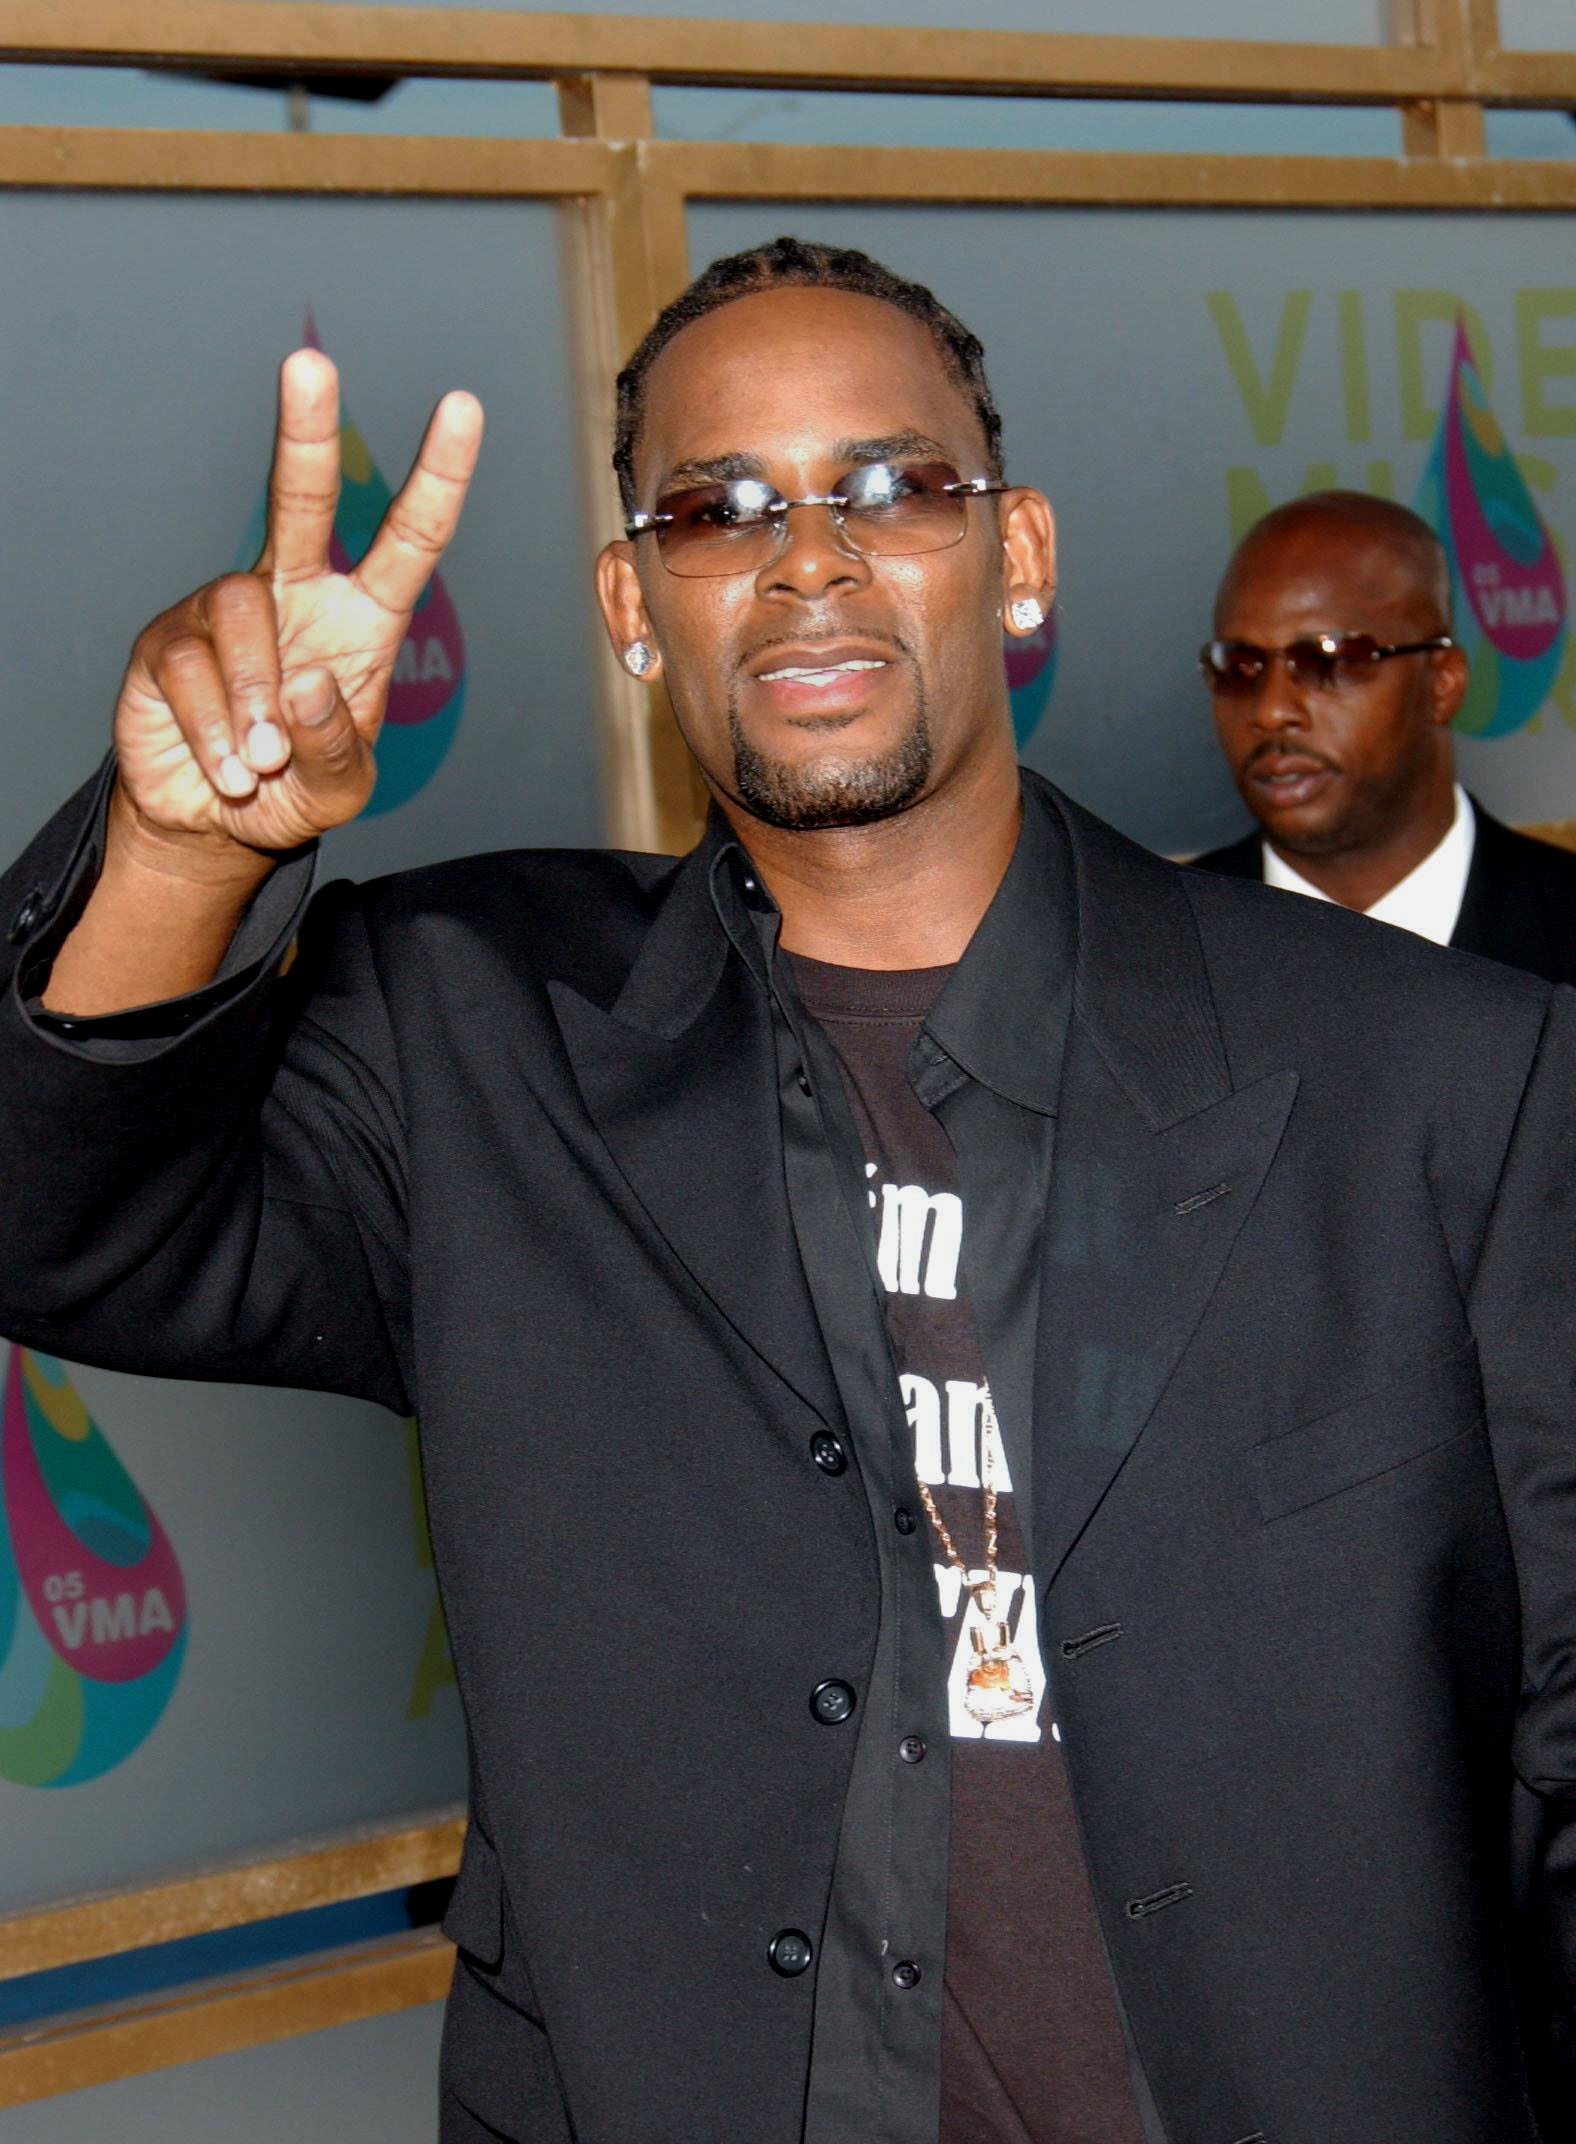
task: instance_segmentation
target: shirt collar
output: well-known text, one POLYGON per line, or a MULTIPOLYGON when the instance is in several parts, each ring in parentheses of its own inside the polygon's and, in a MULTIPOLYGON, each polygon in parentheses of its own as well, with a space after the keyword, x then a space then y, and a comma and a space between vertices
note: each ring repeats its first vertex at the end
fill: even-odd
POLYGON ((974 1080, 1042 1114, 1055 1114, 1071 1004, 1076 937, 1074 875, 1068 835, 1060 816, 1032 775, 1022 779, 1022 824, 1014 853, 997 892, 921 1030, 974 1080))
POLYGON ((780 910, 763 883, 749 854, 731 830, 716 805, 712 806, 703 849, 708 852, 707 879, 715 912, 733 946, 762 988, 771 989, 771 971, 780 923, 780 910))
MULTIPOLYGON (((1475 815, 1460 783, 1454 784, 1454 814, 1450 828, 1430 853, 1363 913, 1376 920, 1409 930, 1442 946, 1449 943, 1458 922, 1475 848, 1475 815)), ((1332 898, 1304 877, 1264 842, 1262 846, 1264 883, 1328 902, 1332 898)))
MULTIPOLYGON (((1047 795, 1031 775, 1022 781, 1022 823, 1012 857, 994 898, 925 1021, 915 1047, 938 1080, 950 1064, 995 1091, 1042 1114, 1055 1114, 1071 1001, 1075 941, 1073 868, 1067 831, 1047 795)), ((728 938, 763 988, 769 988, 780 915, 745 849, 716 813, 708 835, 711 899, 728 938)))

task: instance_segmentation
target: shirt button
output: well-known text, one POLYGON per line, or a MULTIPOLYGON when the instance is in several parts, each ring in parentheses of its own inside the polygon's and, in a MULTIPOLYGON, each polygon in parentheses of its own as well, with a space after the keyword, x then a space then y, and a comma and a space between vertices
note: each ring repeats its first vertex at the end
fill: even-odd
POLYGON ((808 1936, 797 1929, 783 1929, 775 1935, 768 1946, 767 1957, 772 1969, 782 1977, 796 1977, 806 1971, 813 1959, 813 1946, 808 1936))
POLYGON ((840 1475, 846 1470, 847 1460, 844 1449, 836 1436, 826 1431, 820 1431, 812 1438, 810 1448, 815 1463, 828 1475, 840 1475))
POLYGON ((927 1746, 923 1738, 916 1735, 910 1735, 903 1738, 899 1745, 899 1754, 903 1761, 910 1764, 917 1764, 923 1760, 927 1753, 927 1746))
POLYGON ((797 1073, 797 1083, 802 1094, 808 1098, 812 1093, 811 1083, 805 1071, 801 1067, 797 1073))
POLYGON ((11 943, 19 944, 32 932, 44 914, 44 889, 35 886, 29 893, 16 913, 9 928, 8 936, 11 943))
POLYGON ((898 1507, 893 1514, 894 1525, 899 1533, 905 1536, 913 1535, 917 1522, 912 1511, 906 1507, 898 1507))
POLYGON ((892 1981, 899 1989, 908 1990, 918 1985, 922 1977, 922 1969, 917 1962, 910 1960, 901 1960, 892 1969, 892 1981))
POLYGON ((810 1709, 816 1720, 822 1724, 832 1725, 844 1723, 853 1713, 857 1702, 855 1690, 845 1682, 838 1680, 826 1680, 817 1686, 810 1696, 810 1709))

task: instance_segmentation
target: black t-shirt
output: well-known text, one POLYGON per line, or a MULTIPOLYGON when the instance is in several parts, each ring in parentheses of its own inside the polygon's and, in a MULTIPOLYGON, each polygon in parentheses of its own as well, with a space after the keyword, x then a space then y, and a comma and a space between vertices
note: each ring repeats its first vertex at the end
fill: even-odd
POLYGON ((984 1574, 986 1480, 997 1486, 998 1617, 1007 1624, 1033 1693, 1032 1710, 984 1724, 970 1714, 965 1695, 979 1610, 932 1529, 932 1545, 941 1610, 951 1641, 952 1803, 942 2050, 942 2144, 1143 2144, 1141 2129, 1041 1661, 1038 1613, 1001 1440, 990 1434, 985 1380, 965 1276, 965 1222, 954 1152, 943 1128, 912 1092, 905 1068, 912 1039, 951 970, 865 972, 792 957, 801 1003, 829 1037, 864 1150, 889 1339, 914 1440, 915 1465, 971 1579, 984 1574))

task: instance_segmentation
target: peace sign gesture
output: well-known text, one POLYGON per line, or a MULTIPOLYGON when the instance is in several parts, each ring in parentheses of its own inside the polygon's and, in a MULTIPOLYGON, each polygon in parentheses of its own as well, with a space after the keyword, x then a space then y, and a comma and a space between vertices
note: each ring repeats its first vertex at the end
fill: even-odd
POLYGON ((328 552, 340 482, 339 396, 336 369, 322 352, 299 349, 283 365, 264 549, 254 569, 213 580, 152 622, 137 639, 117 704, 115 726, 121 786, 141 822, 156 832, 272 852, 294 847, 354 817, 368 800, 375 778, 374 752, 397 654, 417 601, 457 524, 482 437, 482 410, 473 396, 446 394, 429 422, 416 462, 362 561, 347 575, 333 571, 328 552))

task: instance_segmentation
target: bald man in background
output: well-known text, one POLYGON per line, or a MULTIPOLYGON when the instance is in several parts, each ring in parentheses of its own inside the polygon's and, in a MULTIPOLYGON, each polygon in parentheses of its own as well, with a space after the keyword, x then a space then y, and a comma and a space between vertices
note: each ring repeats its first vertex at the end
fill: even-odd
POLYGON ((1228 564, 1215 605, 1215 636, 1200 652, 1220 743, 1234 780, 1261 832, 1197 858, 1198 865, 1326 900, 1558 982, 1576 982, 1576 857, 1500 824, 1456 782, 1450 726, 1468 689, 1468 658, 1451 637, 1450 574, 1443 546, 1424 520, 1401 505, 1363 493, 1331 491, 1300 498, 1269 513, 1250 530, 1228 564))

